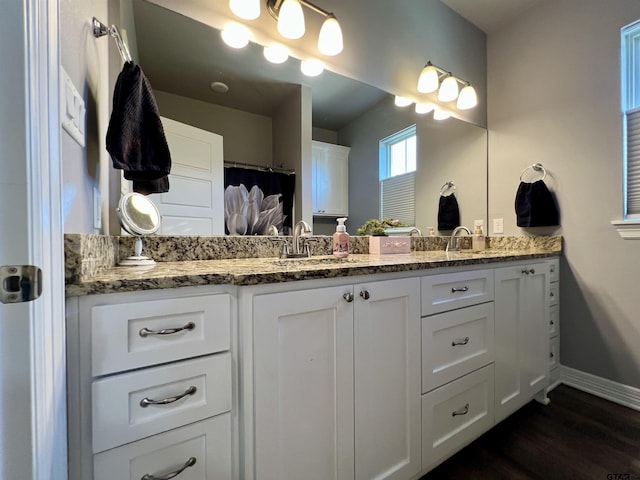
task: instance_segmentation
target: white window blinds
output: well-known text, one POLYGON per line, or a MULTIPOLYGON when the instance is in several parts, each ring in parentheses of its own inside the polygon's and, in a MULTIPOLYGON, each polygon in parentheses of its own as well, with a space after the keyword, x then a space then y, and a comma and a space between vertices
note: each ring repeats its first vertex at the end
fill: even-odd
POLYGON ((409 225, 415 225, 415 172, 408 173, 387 178, 380 181, 380 214, 381 218, 392 218, 409 225))
POLYGON ((626 217, 640 217, 640 107, 626 112, 626 217))

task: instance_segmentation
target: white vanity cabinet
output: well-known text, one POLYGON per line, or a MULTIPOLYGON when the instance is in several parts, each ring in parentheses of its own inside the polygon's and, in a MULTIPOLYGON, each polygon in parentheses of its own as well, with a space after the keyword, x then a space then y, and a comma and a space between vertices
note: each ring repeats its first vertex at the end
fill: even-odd
POLYGON ((548 384, 549 372, 549 264, 545 261, 537 263, 516 264, 495 269, 495 382, 496 422, 500 421, 530 401, 538 393, 545 390, 548 384))
POLYGON ((229 289, 203 287, 79 297, 67 299, 68 401, 69 433, 69 479, 74 480, 169 478, 178 472, 185 479, 234 478, 232 438, 233 371, 232 366, 232 320, 236 315, 235 298, 229 289))
POLYGON ((559 367, 560 353, 560 313, 559 296, 559 259, 548 260, 549 268, 549 330, 550 346, 549 357, 550 379, 550 390, 558 385, 560 381, 559 367))
POLYGON ((494 271, 489 269, 424 276, 421 280, 422 301, 422 467, 424 472, 430 470, 493 426, 494 422, 494 271))
POLYGON ((350 149, 349 147, 316 141, 312 141, 312 212, 314 216, 348 216, 348 160, 350 149))
POLYGON ((249 465, 244 477, 260 480, 337 479, 408 479, 420 472, 420 352, 419 278, 400 279, 268 293, 258 289, 250 296, 252 342, 252 401, 253 429, 246 433, 254 438, 253 468, 249 465))

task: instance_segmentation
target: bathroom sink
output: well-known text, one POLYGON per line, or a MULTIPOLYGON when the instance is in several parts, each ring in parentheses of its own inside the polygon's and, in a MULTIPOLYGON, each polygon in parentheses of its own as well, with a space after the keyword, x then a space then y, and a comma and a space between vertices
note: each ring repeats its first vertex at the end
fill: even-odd
POLYGON ((281 266, 315 266, 341 264, 345 264, 354 262, 354 259, 348 258, 342 258, 331 256, 312 256, 312 257, 276 259, 272 261, 273 264, 281 266))

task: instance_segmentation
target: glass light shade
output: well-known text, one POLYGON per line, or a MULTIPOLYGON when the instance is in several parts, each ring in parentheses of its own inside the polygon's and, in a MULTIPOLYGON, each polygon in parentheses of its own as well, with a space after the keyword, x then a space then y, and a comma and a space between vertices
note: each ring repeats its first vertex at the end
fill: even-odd
POLYGON ((301 70, 303 74, 310 77, 314 77, 319 75, 323 72, 324 68, 324 64, 320 61, 316 59, 311 59, 309 60, 303 60, 301 63, 301 70))
POLYGON ((243 48, 248 44, 249 40, 249 32, 247 28, 242 25, 235 23, 231 23, 226 26, 221 32, 221 36, 224 42, 229 46, 233 48, 243 48))
POLYGON ((305 22, 302 7, 298 0, 285 0, 279 10, 277 28, 280 34, 289 39, 297 39, 303 36, 305 32, 305 22))
POLYGON ((455 100, 458 96, 458 82, 454 77, 449 74, 443 81, 438 92, 438 100, 445 102, 455 100))
POLYGON ((427 64, 423 69, 419 77, 418 81, 417 90, 422 93, 430 93, 437 90, 439 84, 438 71, 434 66, 427 64))
POLYGON ((461 110, 469 109, 475 107, 477 104, 477 97, 475 89, 471 85, 467 84, 460 92, 457 102, 457 108, 461 110))
POLYGON ((318 49, 323 55, 331 56, 339 54, 343 49, 343 38, 341 28, 338 22, 334 16, 330 14, 324 22, 319 33, 318 44, 318 49))
POLYGON ((412 100, 406 97, 398 96, 396 94, 394 102, 396 106, 403 107, 409 106, 412 102, 412 100))
POLYGON ((449 112, 444 111, 439 108, 435 108, 434 110, 433 117, 436 120, 443 120, 447 119, 451 116, 449 112))
POLYGON ((263 54, 266 59, 270 62, 275 64, 279 64, 283 63, 287 60, 289 56, 289 52, 287 48, 280 44, 272 44, 264 47, 263 54))
POLYGON ((249 20, 253 20, 259 17, 260 13, 260 0, 229 0, 229 6, 232 12, 237 16, 244 19, 249 20))
POLYGON ((430 102, 426 102, 428 103, 416 103, 415 110, 416 113, 421 114, 425 114, 430 112, 434 110, 436 106, 432 103, 430 102))

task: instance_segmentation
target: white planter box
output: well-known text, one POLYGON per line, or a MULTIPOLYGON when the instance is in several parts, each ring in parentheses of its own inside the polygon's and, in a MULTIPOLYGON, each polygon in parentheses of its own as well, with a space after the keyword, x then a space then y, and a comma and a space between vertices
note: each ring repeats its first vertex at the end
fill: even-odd
POLYGON ((395 236, 391 237, 379 236, 369 236, 369 254, 386 254, 407 253, 411 253, 411 240, 409 236, 395 236))

